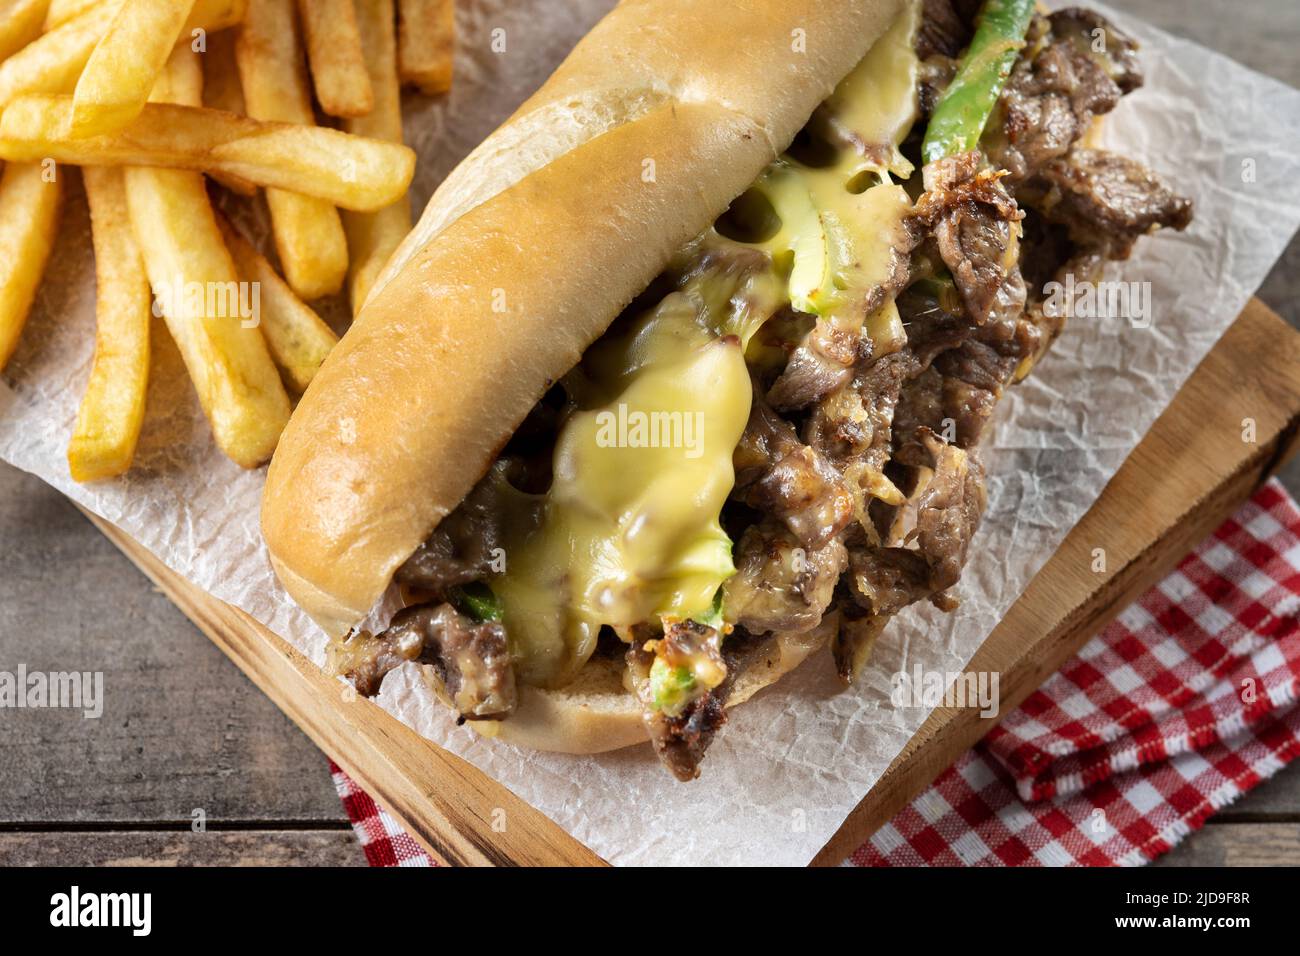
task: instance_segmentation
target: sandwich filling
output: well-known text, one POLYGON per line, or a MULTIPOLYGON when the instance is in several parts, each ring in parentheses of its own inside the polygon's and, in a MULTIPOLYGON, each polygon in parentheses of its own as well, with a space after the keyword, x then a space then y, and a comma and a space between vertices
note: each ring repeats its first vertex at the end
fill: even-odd
POLYGON ((690 779, 721 722, 738 654, 767 634, 810 631, 832 618, 835 667, 851 683, 887 622, 907 605, 927 600, 947 610, 986 502, 978 446, 1003 389, 1026 376, 1061 330, 1068 309, 1054 307, 1046 289, 1054 280, 1096 281, 1104 260, 1126 258, 1136 238, 1161 226, 1186 228, 1192 206, 1140 163, 1084 145, 1092 123, 1141 82, 1133 41, 1096 14, 1072 8, 1042 17, 1028 0, 926 0, 912 4, 814 115, 794 143, 712 227, 681 250, 666 271, 538 404, 478 486, 396 573, 411 604, 380 634, 357 633, 331 647, 331 667, 369 695, 403 661, 426 663, 441 694, 465 721, 508 720, 520 684, 563 688, 594 655, 619 655, 657 752, 679 779, 690 779))

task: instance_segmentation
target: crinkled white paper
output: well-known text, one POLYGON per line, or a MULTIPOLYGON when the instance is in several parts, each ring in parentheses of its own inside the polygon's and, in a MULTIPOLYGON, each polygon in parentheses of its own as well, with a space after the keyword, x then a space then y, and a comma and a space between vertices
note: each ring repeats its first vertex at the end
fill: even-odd
MULTIPOLYGON (((960 670, 1259 285, 1300 222, 1300 93, 1199 47, 1114 13, 1116 20, 1142 39, 1147 83, 1108 120, 1108 141, 1153 166, 1196 200, 1196 220, 1189 232, 1149 238, 1130 262, 1111 267, 1110 278, 1150 281, 1153 322, 1143 330, 1121 319, 1076 320, 1028 384, 1011 391, 989 450, 990 506, 960 591, 964 604, 949 616, 922 609, 898 619, 882 640, 859 689, 840 694, 825 654, 735 712, 709 754, 702 779, 686 786, 675 782, 644 747, 593 758, 539 754, 481 740, 453 723, 406 668, 387 683, 380 702, 410 726, 482 768, 613 863, 803 864, 816 853, 926 718, 927 708, 896 709, 889 703, 890 675, 903 669, 960 670)), ((64 455, 88 369, 93 343, 93 271, 85 207, 75 198, 25 338, 0 387, 0 455, 120 526, 194 583, 251 613, 319 662, 324 641, 276 585, 258 534, 258 507, 263 471, 241 471, 216 451, 166 334, 154 336, 159 360, 136 470, 115 482, 80 487, 70 480, 64 455)), ((418 211, 447 172, 541 83, 582 34, 613 4, 608 0, 491 0, 458 5, 460 35, 455 88, 443 101, 409 100, 407 134, 422 157, 413 196, 418 211)))

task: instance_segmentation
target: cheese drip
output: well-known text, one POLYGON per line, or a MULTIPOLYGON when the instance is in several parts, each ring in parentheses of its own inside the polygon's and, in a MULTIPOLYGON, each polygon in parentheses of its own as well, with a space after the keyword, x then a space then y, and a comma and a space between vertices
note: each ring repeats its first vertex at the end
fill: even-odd
POLYGON ((732 456, 750 414, 750 384, 740 339, 720 336, 701 322, 699 305, 688 293, 675 293, 613 343, 605 343, 601 359, 616 368, 618 388, 608 401, 574 412, 562 429, 554 455, 554 477, 537 527, 520 529, 506 543, 507 573, 491 585, 502 601, 506 629, 519 660, 517 676, 527 683, 551 686, 564 684, 591 655, 601 624, 624 628, 661 617, 684 618, 710 609, 720 583, 732 574, 731 543, 719 523, 719 514, 734 484, 732 456))

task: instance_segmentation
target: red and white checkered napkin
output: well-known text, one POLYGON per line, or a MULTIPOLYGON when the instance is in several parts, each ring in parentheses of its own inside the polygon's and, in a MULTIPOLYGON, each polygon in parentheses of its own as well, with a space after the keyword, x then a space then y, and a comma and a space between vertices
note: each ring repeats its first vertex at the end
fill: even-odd
POLYGON ((1278 771, 1300 752, 1300 510, 1279 483, 1271 481, 1156 587, 1151 589, 931 786, 853 855, 852 862, 864 865, 1138 865, 1167 851, 1215 812, 1278 771))
MULTIPOLYGON (((1135 603, 1024 703, 852 856, 858 865, 1137 865, 1161 855, 1218 810, 1278 771, 1300 752, 1300 511, 1277 481, 1270 482, 1164 580, 1135 603)), ((371 865, 429 865, 429 857, 336 767, 335 782, 371 865)))
POLYGON ((376 867, 425 867, 436 865, 411 836, 343 771, 331 760, 330 767, 335 785, 369 864, 376 867))

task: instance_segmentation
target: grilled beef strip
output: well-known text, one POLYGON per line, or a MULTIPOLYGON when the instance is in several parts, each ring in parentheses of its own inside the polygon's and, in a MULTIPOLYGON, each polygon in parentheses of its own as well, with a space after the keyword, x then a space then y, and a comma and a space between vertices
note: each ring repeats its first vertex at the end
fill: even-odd
POLYGON ((626 655, 628 670, 633 690, 642 703, 642 720, 659 760, 681 781, 687 782, 699 776, 699 765, 716 732, 726 721, 725 702, 730 691, 733 669, 724 662, 720 635, 714 628, 691 621, 670 623, 661 640, 646 640, 641 628, 634 636, 626 655), (669 664, 683 663, 693 655, 703 653, 717 658, 716 663, 726 669, 726 675, 720 684, 690 699, 679 713, 669 715, 655 707, 650 687, 650 671, 656 657, 662 654, 669 664))
POLYGON ((848 386, 828 396, 811 409, 802 430, 803 438, 843 471, 850 463, 868 460, 881 470, 888 458, 893 408, 903 381, 910 377, 914 356, 910 351, 905 350, 859 366, 848 386))
POLYGON ((917 485, 905 503, 891 514, 889 533, 883 545, 851 544, 843 591, 848 600, 841 602, 842 624, 832 647, 838 673, 847 682, 852 682, 876 638, 892 617, 915 602, 929 600, 942 610, 950 610, 957 602, 947 593, 958 581, 967 557, 969 546, 985 509, 984 472, 975 453, 944 442, 926 427, 914 439, 930 454, 930 464, 914 469, 917 485))
POLYGON ((871 502, 876 499, 898 504, 903 496, 884 473, 891 454, 892 428, 896 406, 903 383, 915 373, 916 357, 908 348, 871 362, 860 365, 850 383, 814 405, 803 426, 803 438, 821 452, 843 475, 853 497, 854 515, 865 523, 871 502))
POLYGON ((766 401, 779 411, 790 412, 806 408, 845 386, 852 378, 856 367, 879 357, 872 339, 865 334, 863 326, 869 316, 888 302, 906 285, 910 274, 908 258, 909 249, 893 249, 891 255, 888 277, 881 283, 866 291, 840 316, 821 316, 792 353, 786 366, 767 393, 766 401))
POLYGON ((970 20, 962 15, 950 0, 924 0, 921 23, 916 38, 915 47, 918 58, 924 62, 936 56, 955 60, 970 42, 973 32, 970 20))
POLYGON ((983 325, 987 320, 1016 316, 1023 309, 1026 293, 1019 269, 1019 222, 1023 217, 1014 199, 1000 181, 1005 174, 995 170, 981 168, 982 158, 977 150, 928 164, 923 171, 926 193, 918 200, 911 222, 920 235, 933 235, 940 257, 952 275, 970 317, 976 325, 983 325))
POLYGON ((478 483, 464 502, 441 522, 434 531, 398 569, 394 577, 398 583, 441 599, 445 597, 450 589, 480 580, 490 574, 503 540, 502 527, 503 514, 499 495, 500 483, 490 476, 478 483))
POLYGON ((1031 203, 1051 222, 1065 226, 1075 246, 1096 250, 1107 259, 1120 260, 1128 258, 1137 239, 1159 228, 1185 229, 1192 220, 1192 202, 1174 191, 1163 179, 1139 162, 1104 150, 1076 148, 1069 155, 1050 162, 1024 192, 1025 201, 1031 203))
POLYGON ((944 442, 928 429, 922 429, 919 440, 931 454, 933 461, 921 483, 902 510, 904 514, 914 514, 914 527, 899 529, 906 533, 901 540, 910 541, 915 538, 918 553, 925 561, 929 570, 928 583, 934 594, 945 591, 957 583, 966 560, 969 544, 979 523, 986 503, 983 468, 974 453, 944 442))
POLYGON ((723 603, 730 617, 751 633, 762 634, 773 631, 804 631, 815 627, 821 620, 831 601, 837 581, 848 561, 845 545, 835 538, 817 548, 807 548, 787 529, 771 519, 765 519, 745 529, 735 548, 736 573, 724 585, 723 603))
POLYGON ((776 518, 806 547, 819 548, 841 531, 853 517, 853 499, 839 472, 823 454, 800 441, 794 427, 774 412, 759 395, 755 395, 749 421, 732 458, 737 480, 732 496, 753 508, 776 518))
POLYGON ((860 333, 837 328, 829 322, 820 319, 796 348, 780 377, 773 384, 767 395, 767 400, 775 408, 786 411, 804 408, 841 387, 853 375, 853 368, 859 357, 860 333))
POLYGON ((1024 362, 1038 354, 1043 334, 1031 318, 1018 317, 971 330, 934 358, 930 365, 908 382, 899 397, 893 460, 907 466, 923 466, 932 455, 919 438, 922 428, 930 429, 964 450, 977 447, 1004 389, 1014 381, 1024 362))
MULTIPOLYGON (((1023 318, 1027 290, 1019 269, 1021 212, 998 172, 983 168, 980 155, 974 152, 931 163, 923 172, 926 191, 918 200, 910 221, 919 261, 941 260, 951 274, 961 301, 956 313, 920 297, 900 297, 900 311, 909 336, 905 348, 864 379, 889 386, 877 395, 877 408, 893 413, 873 425, 888 435, 888 468, 912 491, 904 501, 881 499, 873 510, 874 522, 848 535, 849 566, 844 576, 841 627, 832 647, 838 673, 851 682, 886 622, 909 604, 928 599, 945 610, 955 603, 947 592, 957 581, 984 507, 983 470, 974 452, 998 399, 1024 361, 1035 353, 1040 337, 1035 324, 1023 318)), ((811 423, 825 418, 813 412, 811 423)), ((821 427, 818 434, 836 434, 821 427)))
POLYGON ((1111 112, 1123 95, 1142 85, 1143 78, 1136 59, 1136 42, 1097 14, 1069 7, 1048 17, 1036 16, 1030 24, 1025 51, 1014 67, 981 145, 993 166, 1007 171, 1012 185, 1029 179, 1051 161, 1065 155, 1088 132, 1095 117, 1111 112))
POLYGON ((476 623, 446 603, 417 605, 399 611, 385 630, 377 635, 362 631, 331 647, 331 671, 349 680, 363 697, 375 696, 386 674, 404 662, 415 661, 432 667, 450 704, 463 720, 497 720, 508 716, 516 704, 516 691, 514 670, 503 625, 493 622, 476 623))

